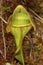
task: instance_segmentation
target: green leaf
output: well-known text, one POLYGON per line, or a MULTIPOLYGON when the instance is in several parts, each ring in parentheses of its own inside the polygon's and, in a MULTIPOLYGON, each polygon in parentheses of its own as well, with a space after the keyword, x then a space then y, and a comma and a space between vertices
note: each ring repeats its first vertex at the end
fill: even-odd
POLYGON ((15 39, 16 43, 16 47, 17 49, 14 55, 15 55, 15 58, 20 61, 23 65, 25 65, 24 62, 23 54, 22 49, 22 42, 24 37, 27 33, 27 32, 31 30, 32 26, 33 26, 35 30, 35 26, 34 23, 31 19, 30 15, 22 5, 18 5, 15 9, 12 15, 9 17, 8 22, 7 29, 6 27, 7 32, 11 32, 13 35, 15 39))

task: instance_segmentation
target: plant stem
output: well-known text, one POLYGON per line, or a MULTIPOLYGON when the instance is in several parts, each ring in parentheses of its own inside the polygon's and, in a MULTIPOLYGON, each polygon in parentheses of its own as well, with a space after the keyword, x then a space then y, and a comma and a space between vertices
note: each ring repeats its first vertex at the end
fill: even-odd
POLYGON ((4 59, 4 57, 3 52, 0 50, 0 53, 4 59))
POLYGON ((3 27, 4 29, 3 25, 3 21, 2 24, 2 34, 4 45, 4 56, 6 60, 6 46, 4 34, 4 30, 3 27))
POLYGON ((7 24, 7 23, 0 15, 0 18, 3 22, 7 24))
POLYGON ((43 23, 43 18, 42 18, 34 11, 30 8, 28 8, 31 12, 41 20, 40 22, 43 23))
MULTIPOLYGON (((1 21, 2 25, 2 34, 4 45, 4 57, 6 60, 6 46, 4 34, 4 28, 3 24, 2 20, 4 20, 5 21, 3 18, 1 18, 2 14, 3 15, 2 12, 0 18, 2 19, 1 21)), ((0 0, 0 6, 3 2, 3 0, 0 0)), ((1 10, 2 10, 2 9, 1 8, 1 10)))

